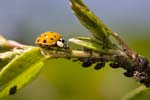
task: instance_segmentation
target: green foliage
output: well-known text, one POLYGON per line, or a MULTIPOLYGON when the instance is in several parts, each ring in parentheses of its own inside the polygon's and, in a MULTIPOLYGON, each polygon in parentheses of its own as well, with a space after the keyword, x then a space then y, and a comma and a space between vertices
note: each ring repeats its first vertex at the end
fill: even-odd
POLYGON ((44 56, 41 53, 39 48, 28 48, 26 51, 19 56, 16 56, 10 63, 3 67, 3 68, 0 72, 0 87, 1 85, 0 94, 0 98, 2 98, 6 96, 11 95, 18 91, 18 89, 22 89, 27 83, 29 83, 37 76, 41 69, 43 65, 44 56))
POLYGON ((134 90, 130 92, 121 99, 122 100, 150 100, 150 89, 143 86, 142 86, 138 88, 137 88, 134 90))
POLYGON ((105 44, 103 42, 99 41, 97 41, 94 39, 86 37, 78 37, 74 38, 68 39, 70 40, 68 41, 78 45, 92 50, 103 53, 108 53, 107 49, 105 49, 105 44))
POLYGON ((70 0, 72 9, 77 17, 81 23, 83 25, 92 33, 94 37, 100 41, 102 41, 106 43, 110 41, 109 40, 108 38, 112 31, 106 27, 100 19, 81 1, 83 0, 70 0))
MULTIPOLYGON (((71 42, 84 47, 97 51, 103 53, 108 53, 109 51, 108 49, 104 49, 104 47, 108 47, 109 49, 113 49, 112 48, 116 49, 120 49, 115 46, 116 48, 114 48, 112 42, 109 39, 109 35, 112 35, 120 44, 121 45, 126 49, 127 49, 127 55, 131 57, 131 58, 135 60, 135 56, 136 54, 133 50, 129 48, 127 44, 119 37, 117 33, 113 32, 106 26, 103 23, 82 1, 83 0, 70 0, 71 4, 71 7, 77 17, 82 25, 84 25, 92 34, 99 42, 96 41, 89 38, 81 37, 83 38, 73 38, 69 40, 71 42)), ((136 89, 138 90, 132 92, 128 95, 123 98, 123 100, 150 100, 148 99, 150 96, 149 89, 146 89, 145 87, 144 91, 140 89, 136 89)), ((148 67, 148 65, 145 65, 145 67, 148 67)), ((121 61, 122 61, 122 59, 118 59, 121 61)), ((117 55, 119 54, 118 52, 117 55)), ((138 67, 141 65, 137 66, 138 67)), ((125 62, 124 60, 123 62, 125 62)), ((125 65, 126 67, 126 64, 125 65)))
MULTIPOLYGON (((0 48, 0 52, 2 52, 0 56, 1 63, 0 64, 1 71, 0 72, 0 99, 6 96, 15 94, 16 92, 24 87, 34 79, 38 74, 43 67, 44 62, 42 62, 46 59, 44 55, 41 54, 41 52, 40 48, 27 46, 29 47, 24 48, 23 52, 19 54, 10 50, 14 49, 13 45, 9 45, 9 46, 6 44, 7 40, 2 37, 0 37, 0 46, 5 48, 3 49, 0 48)), ((63 92, 64 98, 69 95, 67 94, 69 93, 74 96, 75 100, 79 98, 83 100, 84 98, 92 100, 91 99, 95 98, 95 100, 101 98, 100 95, 102 96, 103 95, 99 93, 99 85, 105 83, 104 80, 105 79, 107 83, 106 82, 105 86, 108 90, 102 88, 102 94, 104 92, 103 91, 107 91, 106 95, 111 95, 113 97, 114 94, 109 93, 109 91, 118 89, 118 87, 114 87, 114 83, 115 84, 121 85, 120 84, 122 77, 121 77, 119 81, 120 82, 110 81, 109 77, 106 76, 109 75, 108 69, 105 75, 101 76, 99 75, 102 73, 98 73, 100 74, 94 76, 94 74, 97 74, 91 70, 87 70, 90 72, 87 72, 83 69, 72 69, 75 68, 79 68, 75 66, 77 65, 71 64, 74 62, 68 64, 67 67, 64 63, 64 60, 57 60, 53 66, 49 61, 47 66, 51 65, 53 67, 50 73, 48 70, 48 74, 50 74, 50 77, 55 77, 52 79, 57 81, 58 83, 63 92), (57 80, 54 74, 59 74, 62 78, 58 78, 57 80), (75 96, 80 94, 85 96, 81 97, 75 97, 75 96), (99 79, 95 76, 98 76, 103 77, 99 79), (71 82, 71 85, 69 86, 67 82, 71 82), (93 93, 92 89, 95 90, 97 91, 93 93), (84 78, 81 76, 85 74, 84 78), (70 73, 71 74, 74 73, 71 77, 70 73), (61 61, 63 62, 59 63, 57 63, 61 61), (87 73, 82 73, 85 71, 87 73), (68 70, 68 73, 65 72, 68 70), (69 91, 73 91, 72 93, 69 91), (98 80, 97 82, 95 81, 98 80), (103 81, 98 81, 101 80, 103 81)), ((94 37, 94 39, 86 37, 81 37, 73 38, 69 39, 69 41, 82 47, 88 49, 98 52, 98 57, 100 57, 100 54, 112 54, 114 58, 113 59, 112 57, 113 61, 116 56, 116 54, 122 57, 127 57, 126 52, 120 46, 113 44, 109 38, 110 35, 112 35, 112 32, 82 1, 83 0, 70 0, 72 9, 77 17, 81 23, 83 25, 91 32, 94 37)), ((143 87, 141 87, 133 91, 121 99, 124 100, 149 100, 150 95, 149 90, 150 89, 143 87)), ((53 51, 51 52, 46 54, 54 58, 64 57, 65 58, 76 57, 78 56, 72 56, 70 51, 72 51, 70 47, 69 50, 46 50, 49 51, 53 51)), ((120 39, 117 34, 113 34, 113 35, 117 37, 116 39, 120 40, 120 39)), ((118 81, 119 77, 118 73, 115 77, 117 81, 118 81)), ((124 81, 123 83, 124 85, 128 82, 124 81)), ((70 96, 69 100, 74 97, 70 96)), ((118 59, 122 62, 121 58, 118 59)), ((106 60, 110 62, 110 59, 106 60)), ((121 88, 127 88, 122 86, 121 88)), ((79 56, 82 57, 80 54, 79 56)), ((106 97, 103 98, 107 98, 107 96, 106 97)), ((84 49, 83 52, 84 54, 84 49)), ((116 75, 116 70, 115 73, 116 75)))
POLYGON ((10 51, 6 51, 8 52, 0 53, 0 69, 1 69, 13 59, 17 54, 16 52, 10 51))

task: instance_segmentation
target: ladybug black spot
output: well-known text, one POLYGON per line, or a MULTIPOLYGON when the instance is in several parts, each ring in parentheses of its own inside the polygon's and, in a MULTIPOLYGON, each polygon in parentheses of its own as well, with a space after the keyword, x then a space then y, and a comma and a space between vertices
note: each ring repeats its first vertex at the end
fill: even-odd
POLYGON ((14 95, 17 91, 17 86, 14 86, 10 88, 9 93, 10 95, 14 95))
POLYGON ((53 36, 56 37, 56 35, 53 36))
POLYGON ((41 41, 39 40, 38 38, 37 42, 41 41))
POLYGON ((53 38, 50 38, 50 40, 53 40, 53 38))
POLYGON ((43 40, 43 43, 46 43, 46 40, 43 40))

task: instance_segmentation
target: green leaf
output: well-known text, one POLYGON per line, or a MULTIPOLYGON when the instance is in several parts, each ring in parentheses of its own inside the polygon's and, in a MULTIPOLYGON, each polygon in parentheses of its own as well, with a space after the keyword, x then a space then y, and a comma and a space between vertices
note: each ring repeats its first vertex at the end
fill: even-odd
POLYGON ((18 52, 12 51, 8 51, 6 52, 0 53, 0 69, 1 69, 6 65, 15 57, 21 54, 18 52))
POLYGON ((109 41, 108 37, 112 32, 97 16, 81 1, 83 0, 70 0, 71 4, 71 7, 77 17, 81 23, 83 25, 92 33, 94 37, 100 41, 103 41, 105 43, 109 41))
POLYGON ((40 71, 43 65, 43 60, 45 59, 43 55, 41 53, 40 48, 34 48, 34 47, 26 50, 26 52, 25 52, 19 56, 18 56, 15 58, 0 71, 0 98, 10 95, 11 95, 18 91, 18 89, 19 89, 23 88, 26 84, 32 81, 37 75, 40 71))
POLYGON ((73 38, 69 39, 69 42, 71 42, 77 45, 82 46, 89 49, 100 52, 104 53, 108 53, 108 51, 104 48, 105 44, 103 42, 99 41, 98 41, 95 39, 90 38, 86 37, 76 37, 78 38, 73 38))
POLYGON ((142 86, 132 91, 123 97, 121 100, 150 100, 150 88, 146 88, 145 86, 142 86))

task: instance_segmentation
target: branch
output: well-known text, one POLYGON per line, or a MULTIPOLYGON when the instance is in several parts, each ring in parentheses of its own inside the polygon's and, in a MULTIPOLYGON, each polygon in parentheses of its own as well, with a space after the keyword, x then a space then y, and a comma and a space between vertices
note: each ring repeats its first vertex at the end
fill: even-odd
MULTIPOLYGON (((103 43, 104 44, 103 47, 105 47, 105 51, 107 51, 108 52, 104 55, 109 54, 109 50, 113 49, 114 51, 117 50, 121 50, 122 54, 124 52, 129 57, 123 57, 119 55, 118 60, 114 61, 114 63, 110 65, 113 67, 115 66, 119 66, 122 68, 126 69, 126 72, 123 74, 126 76, 135 78, 138 81, 148 87, 150 86, 150 67, 148 59, 140 55, 133 50, 120 38, 118 34, 114 32, 110 29, 94 14, 82 1, 83 0, 70 0, 70 4, 73 11, 76 16, 83 26, 85 26, 92 34, 95 39, 103 43), (119 45, 112 43, 112 42, 109 38, 109 36, 112 36, 118 41, 119 45), (126 58, 126 60, 123 59, 126 58)), ((74 41, 72 42, 74 43, 81 46, 80 44, 74 41)), ((90 47, 86 45, 83 45, 81 45, 85 47, 88 48, 90 47)), ((111 55, 117 55, 118 57, 118 54, 115 54, 115 53, 111 55)), ((101 48, 100 49, 102 52, 101 48)), ((97 45, 96 47, 98 47, 97 45)), ((92 49, 91 47, 90 49, 92 49)))

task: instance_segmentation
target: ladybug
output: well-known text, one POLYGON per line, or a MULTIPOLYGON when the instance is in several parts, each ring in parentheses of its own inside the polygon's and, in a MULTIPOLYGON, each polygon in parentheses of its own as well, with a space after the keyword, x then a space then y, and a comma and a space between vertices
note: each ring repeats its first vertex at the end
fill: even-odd
POLYGON ((66 49, 68 48, 68 45, 67 45, 65 40, 62 38, 61 34, 60 34, 56 32, 51 32, 50 31, 42 33, 40 36, 38 36, 35 42, 35 44, 43 48, 43 47, 48 48, 54 47, 58 47, 66 49))

